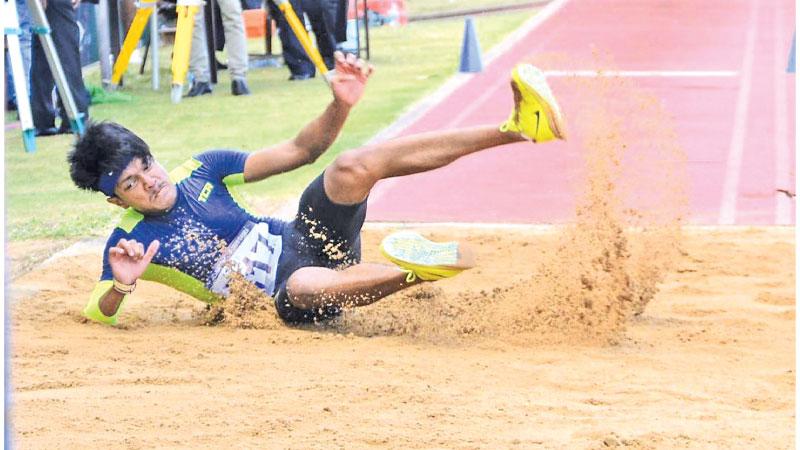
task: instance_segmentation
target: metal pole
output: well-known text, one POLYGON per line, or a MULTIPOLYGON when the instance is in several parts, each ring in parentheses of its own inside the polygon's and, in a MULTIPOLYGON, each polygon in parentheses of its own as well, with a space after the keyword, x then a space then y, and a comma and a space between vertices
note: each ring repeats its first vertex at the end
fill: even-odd
POLYGON ((72 131, 76 134, 82 135, 84 131, 83 122, 75 104, 74 99, 66 81, 66 78, 61 65, 59 57, 55 49, 51 34, 51 30, 44 11, 38 0, 27 0, 27 4, 30 11, 32 20, 34 24, 33 31, 38 34, 44 50, 48 64, 53 75, 60 97, 69 117, 72 131))
POLYGON ((152 90, 159 90, 159 68, 160 70, 159 54, 160 40, 158 22, 158 2, 153 2, 153 12, 150 18, 150 40, 151 66, 152 76, 151 80, 152 90))
POLYGON ((96 19, 96 23, 98 35, 98 49, 102 86, 106 89, 110 87, 112 72, 111 57, 111 42, 109 22, 109 11, 108 0, 99 0, 97 10, 96 19))
POLYGON ((354 22, 356 30, 356 36, 357 54, 358 58, 361 58, 361 53, 362 53, 361 49, 360 34, 361 34, 359 21, 358 16, 358 8, 357 3, 354 2, 353 4, 355 8, 354 14, 355 18, 354 22))
POLYGON ((265 37, 266 51, 268 56, 272 56, 272 32, 273 34, 272 25, 272 19, 269 13, 269 8, 266 10, 268 11, 266 19, 266 26, 265 31, 266 29, 265 37))
POLYGON ((8 54, 11 67, 6 67, 6 71, 10 70, 13 78, 16 97, 17 109, 19 116, 22 130, 23 144, 26 152, 32 152, 36 150, 35 137, 35 128, 33 124, 28 91, 28 77, 25 73, 19 41, 19 36, 24 30, 20 29, 15 0, 5 0, 3 8, 3 16, 4 32, 8 46, 8 54))
POLYGON ((206 33, 207 49, 209 61, 209 70, 210 82, 213 84, 217 84, 218 80, 216 54, 216 38, 217 34, 216 25, 216 4, 215 0, 207 0, 205 4, 205 12, 204 16, 206 33))
POLYGON ((368 9, 367 0, 363 0, 364 10, 364 23, 365 31, 366 55, 366 59, 369 60, 370 58, 370 53, 369 32, 368 13, 368 9))

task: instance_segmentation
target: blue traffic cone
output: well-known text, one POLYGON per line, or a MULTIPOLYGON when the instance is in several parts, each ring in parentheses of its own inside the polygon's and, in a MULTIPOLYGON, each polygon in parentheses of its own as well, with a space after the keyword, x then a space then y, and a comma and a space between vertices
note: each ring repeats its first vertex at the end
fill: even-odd
POLYGON ((465 21, 465 26, 461 54, 460 66, 459 71, 468 73, 481 72, 483 68, 480 46, 478 41, 473 18, 468 16, 465 21))

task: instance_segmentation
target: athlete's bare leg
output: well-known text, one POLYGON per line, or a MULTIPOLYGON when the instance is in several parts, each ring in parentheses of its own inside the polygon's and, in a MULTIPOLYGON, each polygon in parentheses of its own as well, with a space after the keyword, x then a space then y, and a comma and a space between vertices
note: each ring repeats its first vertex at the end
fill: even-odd
POLYGON ((366 263, 362 263, 340 270, 336 270, 320 267, 303 267, 294 272, 288 279, 286 290, 290 301, 295 307, 303 309, 311 309, 334 305, 348 307, 367 305, 398 291, 421 282, 421 280, 407 281, 408 272, 402 270, 395 266, 366 263))
POLYGON ((325 170, 324 179, 325 192, 333 202, 346 205, 359 203, 365 199, 374 185, 381 179, 423 172, 442 167, 465 155, 490 148, 524 140, 518 133, 500 132, 496 125, 466 129, 432 132, 400 138, 377 144, 348 151, 342 154, 325 170))
MULTIPOLYGON (((517 134, 499 131, 495 125, 467 129, 427 133, 395 139, 382 143, 352 150, 342 154, 326 170, 324 176, 324 191, 333 202, 346 205, 359 203, 365 199, 376 182, 382 179, 427 171, 444 166, 463 156, 482 150, 525 140, 517 134)), ((319 267, 304 267, 292 274, 287 283, 287 292, 290 302, 296 307, 304 309, 320 308, 326 305, 359 306, 370 304, 393 293, 420 282, 418 278, 411 282, 405 281, 409 273, 394 266, 375 264, 358 264, 342 270, 335 270, 319 267)))

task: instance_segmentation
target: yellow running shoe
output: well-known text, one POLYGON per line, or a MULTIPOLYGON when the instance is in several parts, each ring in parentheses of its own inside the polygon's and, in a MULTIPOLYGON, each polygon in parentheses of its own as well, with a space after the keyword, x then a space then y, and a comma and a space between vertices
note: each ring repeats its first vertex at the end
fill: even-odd
POLYGON ((391 234, 382 240, 380 250, 385 257, 408 272, 407 282, 412 282, 417 278, 427 281, 432 281, 452 277, 463 271, 476 266, 472 251, 456 242, 437 243, 428 240, 416 232, 408 231, 402 231, 391 234))
POLYGON ((524 138, 540 143, 555 139, 565 139, 563 119, 560 109, 548 85, 544 74, 537 68, 529 64, 519 64, 513 69, 511 85, 514 95, 515 106, 508 120, 499 127, 502 132, 515 132, 521 134, 524 138))

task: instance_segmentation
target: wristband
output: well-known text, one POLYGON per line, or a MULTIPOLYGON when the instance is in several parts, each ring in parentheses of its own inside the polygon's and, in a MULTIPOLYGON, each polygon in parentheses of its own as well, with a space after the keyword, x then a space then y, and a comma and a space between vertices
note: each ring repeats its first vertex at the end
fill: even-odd
POLYGON ((126 295, 131 294, 135 290, 136 286, 136 282, 129 284, 125 284, 115 279, 113 281, 113 289, 119 293, 126 295))

